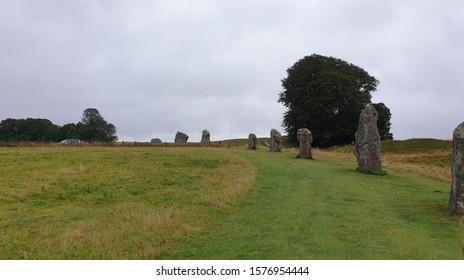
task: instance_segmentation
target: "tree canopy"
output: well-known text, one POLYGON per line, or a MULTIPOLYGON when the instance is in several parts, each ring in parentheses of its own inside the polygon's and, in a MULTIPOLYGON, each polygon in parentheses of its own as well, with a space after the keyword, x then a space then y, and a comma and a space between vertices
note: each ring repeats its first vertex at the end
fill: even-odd
POLYGON ((90 141, 109 142, 117 140, 116 131, 116 127, 112 124, 107 122, 101 115, 97 109, 89 108, 84 110, 81 122, 80 133, 82 139, 86 141, 90 141))
POLYGON ((0 140, 5 141, 55 141, 59 127, 47 119, 34 118, 20 119, 16 119, 8 118, 0 122, 0 140))
POLYGON ((98 141, 105 142, 117 140, 115 125, 106 122, 97 109, 89 108, 83 112, 82 121, 76 124, 72 123, 66 124, 60 127, 59 125, 53 124, 50 120, 37 118, 18 119, 8 118, 0 122, 0 141, 29 141, 52 142, 58 142, 68 138, 81 139, 87 141, 98 141))
POLYGON ((299 128, 307 128, 311 130, 314 139, 313 145, 325 147, 353 143, 360 114, 367 104, 371 103, 371 92, 375 91, 379 81, 361 68, 337 58, 313 54, 298 61, 287 70, 287 77, 282 80, 283 91, 279 95, 278 101, 288 108, 284 115, 283 124, 288 134, 290 142, 297 143, 296 135, 299 128))
POLYGON ((390 131, 391 125, 390 118, 391 120, 391 113, 389 108, 383 103, 374 103, 372 104, 378 113, 378 128, 381 140, 393 140, 393 135, 390 131))

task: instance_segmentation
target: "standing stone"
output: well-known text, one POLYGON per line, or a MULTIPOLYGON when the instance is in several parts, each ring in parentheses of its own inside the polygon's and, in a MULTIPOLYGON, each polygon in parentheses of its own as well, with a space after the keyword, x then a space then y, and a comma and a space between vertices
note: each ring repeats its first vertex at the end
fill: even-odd
POLYGON ((269 148, 271 147, 270 140, 265 140, 264 143, 265 146, 269 148))
POLYGON ((186 143, 189 137, 188 135, 182 132, 177 132, 176 134, 174 143, 178 144, 182 144, 186 143))
POLYGON ((256 150, 257 148, 257 138, 255 134, 251 133, 250 135, 249 133, 248 140, 248 149, 256 150))
POLYGON ((270 151, 275 152, 280 152, 282 149, 282 139, 281 135, 276 129, 272 129, 270 133, 270 151))
POLYGON ((462 241, 461 247, 461 251, 463 258, 464 256, 464 238, 462 241))
POLYGON ((358 128, 355 137, 355 152, 358 164, 358 169, 376 171, 381 171, 381 144, 377 126, 378 113, 372 105, 368 104, 361 113, 359 119, 358 128))
POLYGON ((211 144, 210 137, 210 132, 207 130, 203 130, 202 133, 202 138, 200 143, 204 145, 208 145, 211 144))
POLYGON ((459 213, 464 214, 464 122, 454 129, 453 136, 453 143, 452 166, 452 180, 450 196, 449 201, 449 206, 452 211, 459 213))
POLYGON ((311 144, 313 140, 312 135, 312 134, 309 129, 305 128, 301 128, 303 129, 298 129, 297 136, 297 138, 299 142, 299 157, 305 159, 312 159, 312 153, 311 148, 312 150, 311 144))
POLYGON ((158 138, 153 138, 152 140, 151 138, 151 143, 156 144, 162 143, 162 141, 158 138))

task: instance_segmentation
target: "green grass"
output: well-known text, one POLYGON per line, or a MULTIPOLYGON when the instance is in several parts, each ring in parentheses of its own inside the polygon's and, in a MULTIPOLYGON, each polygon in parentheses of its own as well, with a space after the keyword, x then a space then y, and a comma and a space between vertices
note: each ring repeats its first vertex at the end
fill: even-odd
POLYGON ((463 230, 459 225, 459 217, 450 213, 447 209, 449 185, 443 182, 391 171, 388 176, 373 176, 355 172, 355 165, 337 159, 317 158, 313 160, 296 159, 294 153, 274 153, 237 150, 238 154, 246 158, 257 167, 257 181, 250 195, 237 206, 222 213, 208 230, 193 236, 179 246, 178 251, 162 256, 167 259, 373 259, 460 259, 461 240, 464 236, 463 230))
POLYGON ((356 172, 356 164, 351 161, 327 157, 325 152, 314 153, 314 160, 297 159, 295 150, 273 154, 263 148, 256 151, 249 151, 239 145, 232 149, 188 147, 59 147, 48 146, 0 148, 0 258, 5 259, 460 259, 461 241, 464 237, 464 228, 459 225, 460 216, 450 213, 447 207, 450 186, 448 182, 386 168, 388 176, 374 176, 356 172))
POLYGON ((247 162, 231 153, 208 148, 137 148, 93 147, 38 147, 34 148, 0 148, 0 258, 5 259, 144 259, 155 258, 169 250, 180 240, 205 227, 210 219, 209 212, 224 208, 246 193, 254 176, 254 169, 247 162))
POLYGON ((390 141, 382 141, 382 152, 387 154, 392 153, 425 153, 433 151, 450 151, 452 148, 452 141, 435 139, 427 138, 421 138, 417 139, 402 140, 390 141))

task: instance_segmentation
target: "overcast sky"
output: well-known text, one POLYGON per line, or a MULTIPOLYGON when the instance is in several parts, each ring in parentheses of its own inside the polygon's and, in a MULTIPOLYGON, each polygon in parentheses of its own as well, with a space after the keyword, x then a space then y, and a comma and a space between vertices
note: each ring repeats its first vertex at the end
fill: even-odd
POLYGON ((59 125, 79 122, 85 108, 97 108, 105 119, 116 126, 120 141, 147 141, 156 137, 171 143, 177 130, 190 134, 190 141, 200 141, 202 129, 210 130, 212 140, 247 137, 249 133, 267 137, 272 127, 284 132, 281 125, 284 108, 277 100, 287 68, 306 55, 317 54, 336 57, 361 67, 380 81, 377 92, 373 92, 373 102, 384 102, 392 111, 392 129, 395 139, 421 138, 426 137, 450 139, 454 128, 464 120, 464 2, 460 0, 350 0, 321 1, 317 0, 61 0, 0 0, 0 118, 46 118, 59 125))

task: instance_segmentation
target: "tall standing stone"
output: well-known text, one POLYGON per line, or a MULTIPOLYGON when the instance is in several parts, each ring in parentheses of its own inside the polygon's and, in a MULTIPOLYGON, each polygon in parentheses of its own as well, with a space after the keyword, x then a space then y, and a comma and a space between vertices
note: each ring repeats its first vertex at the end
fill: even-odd
POLYGON ((276 129, 272 129, 270 133, 270 151, 275 152, 280 152, 282 149, 282 139, 281 135, 276 129))
POLYGON ((299 140, 299 157, 305 159, 312 159, 312 153, 311 148, 312 150, 311 144, 313 140, 312 135, 312 134, 309 129, 305 128, 301 128, 303 129, 298 129, 297 136, 298 142, 299 140))
POLYGON ((359 119, 358 128, 355 137, 355 152, 358 164, 358 169, 364 170, 377 171, 381 171, 381 144, 377 126, 378 113, 372 105, 368 104, 361 113, 359 119))
POLYGON ((449 206, 452 211, 459 213, 464 214, 464 122, 454 129, 453 136, 453 143, 452 166, 452 180, 450 196, 449 201, 449 206))
POLYGON ((204 145, 208 145, 211 144, 210 137, 210 132, 207 130, 203 130, 202 133, 202 138, 200 143, 204 145))
POLYGON ((188 135, 182 132, 177 132, 175 136, 175 140, 174 143, 179 144, 183 144, 187 142, 189 137, 188 135))
POLYGON ((248 140, 248 149, 256 150, 257 146, 257 138, 255 134, 251 133, 250 135, 249 133, 248 140))

